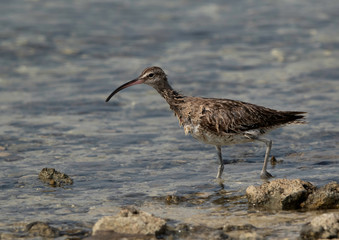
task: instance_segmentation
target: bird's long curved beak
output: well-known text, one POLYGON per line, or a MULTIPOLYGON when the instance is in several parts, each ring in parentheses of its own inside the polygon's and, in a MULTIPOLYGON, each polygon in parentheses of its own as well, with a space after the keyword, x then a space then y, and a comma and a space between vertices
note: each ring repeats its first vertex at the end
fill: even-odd
POLYGON ((140 78, 138 78, 133 80, 132 80, 122 85, 115 90, 107 97, 105 102, 107 102, 117 93, 123 89, 131 86, 144 83, 144 80, 140 78))

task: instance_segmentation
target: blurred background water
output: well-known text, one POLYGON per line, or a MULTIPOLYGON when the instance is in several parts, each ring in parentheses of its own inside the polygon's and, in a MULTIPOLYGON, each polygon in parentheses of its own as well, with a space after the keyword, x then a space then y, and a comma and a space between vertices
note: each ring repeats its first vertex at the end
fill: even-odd
POLYGON ((173 87, 186 95, 236 99, 281 110, 308 111, 308 125, 290 126, 276 130, 269 135, 273 142, 272 155, 284 162, 269 170, 277 178, 300 178, 319 186, 338 180, 339 162, 338 106, 339 98, 339 2, 335 0, 265 1, 260 0, 228 1, 217 1, 95 0, 61 0, 57 1, 27 0, 5 0, 0 2, 0 198, 0 232, 14 231, 16 224, 40 220, 59 225, 91 226, 98 218, 115 211, 118 206, 133 204, 166 217, 185 219, 219 210, 234 216, 247 214, 248 207, 244 195, 247 186, 261 183, 259 176, 266 147, 259 143, 223 147, 223 158, 231 163, 225 166, 223 187, 214 180, 217 169, 217 160, 215 147, 201 144, 186 136, 164 100, 151 87, 140 85, 122 91, 108 103, 103 102, 109 93, 121 84, 134 78, 147 66, 158 65, 165 70, 173 87), (74 185, 62 188, 52 188, 40 182, 37 177, 43 167, 50 167, 66 173, 74 179, 74 185), (188 196, 189 202, 167 206, 163 200, 167 195, 188 196))

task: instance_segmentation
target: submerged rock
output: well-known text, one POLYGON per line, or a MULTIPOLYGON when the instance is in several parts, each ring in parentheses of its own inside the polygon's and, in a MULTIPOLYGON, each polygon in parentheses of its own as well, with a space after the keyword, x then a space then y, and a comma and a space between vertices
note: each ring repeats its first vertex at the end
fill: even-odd
POLYGON ((93 227, 93 235, 108 235, 114 233, 136 235, 135 237, 143 235, 157 236, 165 232, 166 226, 166 220, 156 217, 148 213, 138 210, 134 208, 125 208, 120 211, 120 213, 115 216, 108 216, 104 217, 97 221, 93 227))
POLYGON ((46 238, 54 238, 60 236, 60 231, 56 228, 49 226, 49 224, 42 222, 36 221, 38 222, 33 222, 27 225, 26 226, 26 232, 28 232, 30 236, 38 236, 46 238))
POLYGON ((254 240, 264 239, 264 237, 258 234, 257 231, 258 229, 254 226, 250 224, 245 224, 243 225, 225 225, 223 228, 224 231, 229 235, 230 239, 256 239, 254 240))
POLYGON ((302 204, 312 192, 316 189, 311 183, 303 181, 299 179, 277 179, 270 182, 265 183, 260 186, 250 186, 246 189, 246 193, 249 203, 250 204, 256 207, 262 207, 267 209, 282 210, 300 209, 302 204))
POLYGON ((335 182, 332 182, 316 190, 311 194, 309 195, 307 199, 302 205, 302 207, 310 210, 327 209, 339 209, 339 184, 335 182))
MULTIPOLYGON (((79 228, 62 229, 50 226, 47 222, 36 221, 31 223, 27 224, 20 234, 13 234, 13 237, 9 239, 27 238, 31 239, 33 237, 42 237, 43 239, 47 238, 50 239, 59 237, 63 237, 63 239, 81 239, 88 236, 90 233, 89 229, 85 227, 81 229, 79 228)), ((1 235, 0 235, 1 238, 3 236, 1 235)))
POLYGON ((186 202, 188 199, 186 197, 173 195, 167 195, 165 198, 165 203, 169 205, 174 204, 178 204, 182 202, 186 202))
POLYGON ((223 230, 227 232, 236 231, 251 231, 256 230, 256 227, 250 224, 246 224, 242 225, 225 225, 223 228, 223 230))
POLYGON ((103 231, 99 230, 101 231, 96 232, 96 234, 89 237, 85 238, 85 240, 154 240, 159 239, 156 237, 151 235, 135 234, 131 234, 117 233, 113 231, 103 231))
POLYGON ((300 234, 300 238, 303 239, 335 239, 333 238, 338 239, 339 237, 339 213, 326 213, 316 217, 310 222, 303 226, 303 227, 300 234))
POLYGON ((73 180, 67 175, 63 173, 57 171, 53 168, 43 168, 39 174, 39 179, 44 182, 51 185, 51 186, 55 186, 60 187, 60 186, 69 185, 73 184, 73 180))
POLYGON ((181 223, 176 226, 176 227, 172 229, 168 228, 165 235, 170 237, 168 238, 171 239, 179 239, 192 240, 201 239, 218 240, 229 239, 229 236, 222 230, 224 229, 216 229, 208 227, 203 225, 199 225, 195 226, 183 223, 181 223))

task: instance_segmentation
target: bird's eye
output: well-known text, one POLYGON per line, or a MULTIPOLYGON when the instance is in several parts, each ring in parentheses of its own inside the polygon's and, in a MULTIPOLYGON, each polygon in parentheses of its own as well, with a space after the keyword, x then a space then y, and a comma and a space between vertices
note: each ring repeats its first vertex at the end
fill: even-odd
POLYGON ((152 78, 153 76, 154 78, 154 73, 150 73, 149 75, 148 73, 148 77, 152 78))

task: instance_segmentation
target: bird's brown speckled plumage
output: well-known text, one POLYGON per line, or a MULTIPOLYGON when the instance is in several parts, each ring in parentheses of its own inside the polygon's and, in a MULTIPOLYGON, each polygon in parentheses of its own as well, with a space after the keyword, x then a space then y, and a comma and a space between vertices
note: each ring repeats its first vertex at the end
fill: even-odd
POLYGON ((149 67, 144 70, 139 77, 117 88, 105 101, 109 101, 111 97, 121 90, 132 85, 144 83, 151 86, 158 91, 161 96, 165 99, 177 117, 181 126, 185 129, 185 134, 190 134, 196 139, 205 143, 214 145, 217 147, 220 164, 219 171, 217 177, 221 176, 223 169, 223 163, 221 157, 221 146, 226 145, 255 141, 256 140, 264 142, 267 146, 266 154, 263 169, 261 175, 262 179, 272 177, 266 170, 268 156, 270 151, 272 142, 269 140, 261 138, 260 136, 273 129, 283 125, 293 123, 297 124, 303 123, 304 112, 290 111, 279 111, 245 102, 227 99, 207 98, 185 96, 172 89, 168 82, 166 75, 162 69, 158 67, 149 67))

